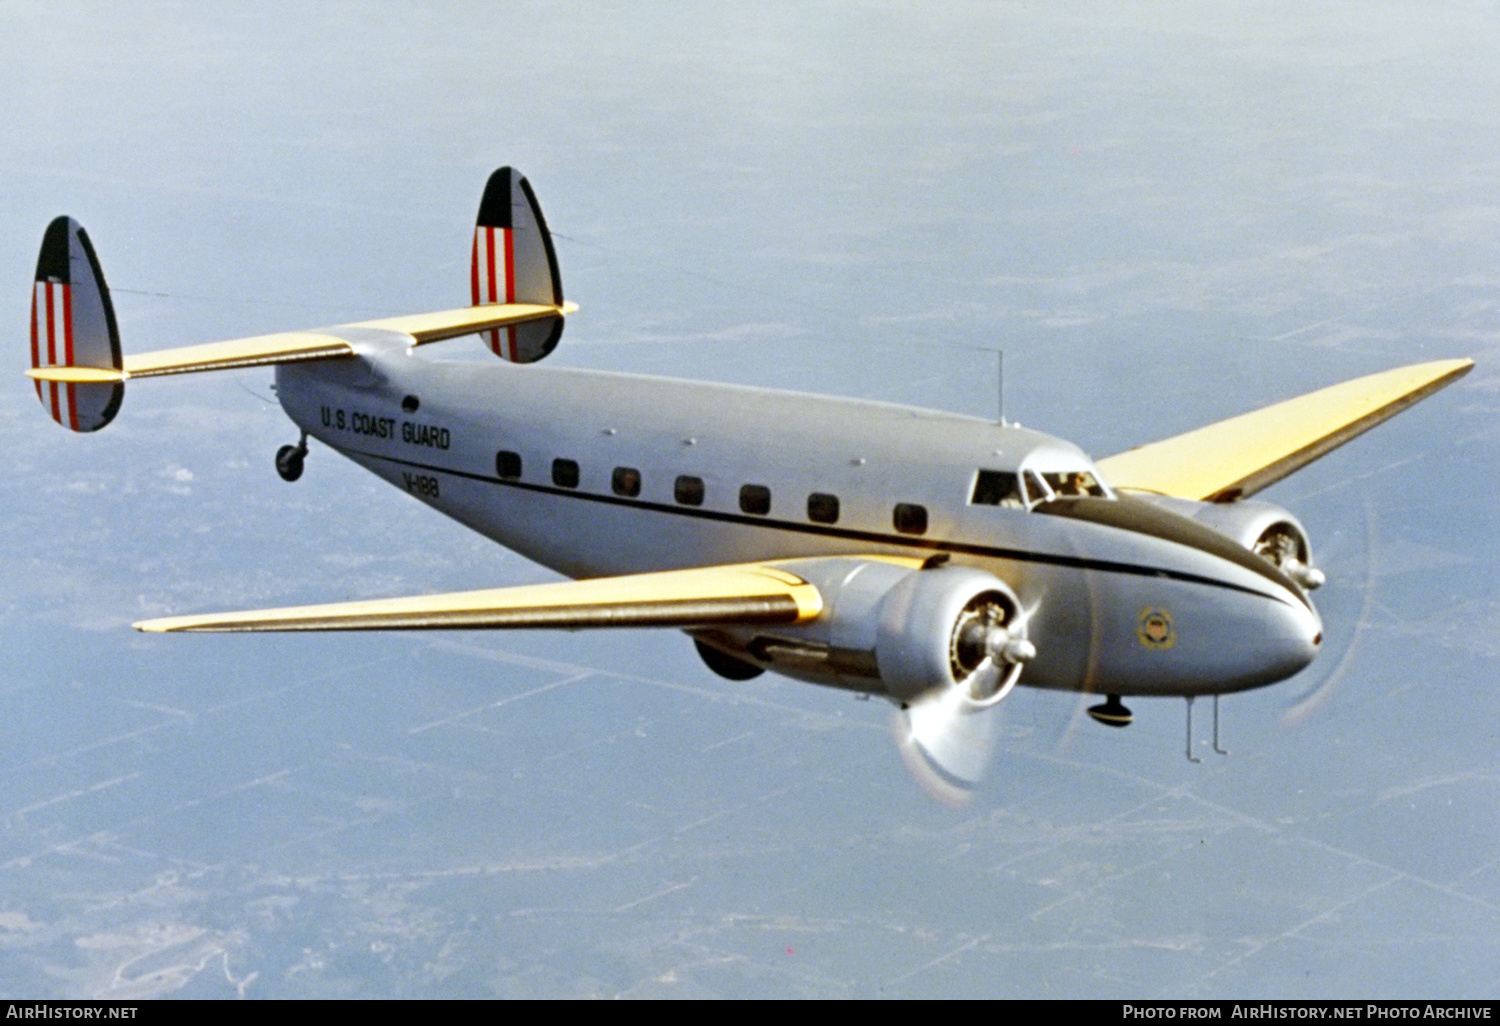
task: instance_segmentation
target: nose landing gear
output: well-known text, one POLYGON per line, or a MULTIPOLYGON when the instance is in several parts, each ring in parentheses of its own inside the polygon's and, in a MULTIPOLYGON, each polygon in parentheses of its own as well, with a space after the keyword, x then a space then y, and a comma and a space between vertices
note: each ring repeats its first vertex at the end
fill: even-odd
POLYGON ((306 442, 307 436, 305 431, 296 445, 287 445, 280 448, 277 452, 275 458, 275 464, 278 474, 284 481, 293 482, 299 479, 304 469, 304 460, 308 453, 306 442))
POLYGON ((1110 727, 1121 728, 1128 726, 1132 721, 1132 711, 1122 703, 1118 695, 1109 695, 1106 702, 1090 707, 1087 711, 1090 716, 1098 722, 1110 727))

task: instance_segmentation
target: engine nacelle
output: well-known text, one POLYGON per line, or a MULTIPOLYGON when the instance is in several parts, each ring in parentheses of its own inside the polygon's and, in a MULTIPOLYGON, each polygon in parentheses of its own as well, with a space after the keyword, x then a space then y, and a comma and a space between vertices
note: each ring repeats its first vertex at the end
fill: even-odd
POLYGON ((986 706, 1002 699, 1036 651, 1027 637, 1021 603, 1011 588, 994 575, 974 568, 946 565, 914 570, 909 563, 834 557, 781 563, 816 586, 825 603, 823 613, 811 623, 786 628, 695 631, 695 638, 724 654, 812 682, 884 694, 901 703, 936 688, 964 686, 969 700, 986 706))
POLYGON ((1004 697, 1020 674, 1022 665, 1036 653, 1027 638, 1020 603, 1011 589, 992 574, 968 567, 942 567, 912 572, 892 588, 881 603, 875 653, 879 675, 893 699, 909 699, 936 686, 963 686, 974 703, 991 704, 1004 697))
POLYGON ((1282 507, 1256 500, 1241 500, 1228 503, 1207 503, 1167 496, 1141 495, 1139 498, 1193 520, 1222 534, 1265 559, 1308 590, 1318 588, 1325 580, 1324 573, 1312 566, 1310 542, 1306 530, 1297 518, 1282 507))

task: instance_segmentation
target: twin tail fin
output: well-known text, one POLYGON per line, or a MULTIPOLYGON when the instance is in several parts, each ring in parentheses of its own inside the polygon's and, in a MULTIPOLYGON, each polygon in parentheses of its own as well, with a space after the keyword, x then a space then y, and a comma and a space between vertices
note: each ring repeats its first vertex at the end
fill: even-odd
POLYGON ((471 306, 126 355, 122 356, 118 326, 100 264, 86 231, 71 217, 58 217, 46 229, 38 261, 32 300, 29 376, 45 409, 57 422, 76 432, 97 431, 112 422, 123 400, 125 381, 146 377, 351 358, 377 333, 390 342, 419 346, 477 333, 501 358, 522 364, 537 361, 557 347, 565 316, 577 307, 564 301, 554 248, 535 195, 525 178, 508 166, 491 175, 482 199, 474 237, 471 270, 471 306))
POLYGON ((36 393, 52 419, 78 433, 100 430, 115 417, 123 399, 123 382, 117 379, 122 360, 118 328, 107 285, 87 232, 71 217, 58 217, 47 226, 38 260, 32 297, 30 347, 32 369, 63 368, 53 376, 75 380, 35 380, 36 393))
MULTIPOLYGON (((484 191, 476 221, 471 260, 471 300, 474 307, 496 304, 534 304, 563 308, 564 300, 553 243, 539 205, 527 179, 512 167, 502 167, 491 175, 484 191)), ((495 355, 512 362, 529 363, 542 359, 558 345, 565 319, 560 315, 482 332, 482 336, 495 355)))

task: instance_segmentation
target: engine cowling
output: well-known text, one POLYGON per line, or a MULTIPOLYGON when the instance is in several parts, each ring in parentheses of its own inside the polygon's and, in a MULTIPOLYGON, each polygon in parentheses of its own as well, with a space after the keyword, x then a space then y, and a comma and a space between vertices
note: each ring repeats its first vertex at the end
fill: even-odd
POLYGON ((1258 500, 1243 500, 1227 503, 1207 503, 1167 496, 1141 495, 1142 499, 1191 519, 1222 534, 1265 559, 1309 591, 1323 584, 1326 576, 1312 565, 1311 546, 1306 530, 1297 518, 1284 508, 1258 500))
POLYGON ((993 705, 1006 695, 1019 676, 1023 664, 1036 654, 1026 635, 1025 620, 1015 593, 994 575, 964 566, 912 571, 888 592, 881 603, 874 653, 880 677, 891 697, 906 701, 936 687, 959 687, 967 699, 981 706, 993 705))

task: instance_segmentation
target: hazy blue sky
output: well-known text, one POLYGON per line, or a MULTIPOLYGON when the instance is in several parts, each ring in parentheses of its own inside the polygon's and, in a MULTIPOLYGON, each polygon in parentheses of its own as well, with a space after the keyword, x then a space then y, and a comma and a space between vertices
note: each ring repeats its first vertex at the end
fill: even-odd
POLYGON ((911 4, 557 5, 54 4, 0 8, 0 205, 14 373, 0 377, 0 426, 13 457, 0 492, 6 571, 0 579, 0 995, 37 996, 1490 996, 1500 990, 1500 596, 1496 504, 1500 244, 1500 17, 1492 4, 1373 3, 911 4), (316 447, 296 486, 275 477, 271 454, 295 436, 260 371, 132 385, 117 423, 97 436, 71 436, 45 417, 21 371, 35 252, 48 219, 69 212, 89 228, 115 295, 125 347, 140 350, 464 303, 471 224, 485 175, 503 163, 529 175, 555 232, 566 292, 581 305, 553 359, 561 364, 754 382, 993 414, 995 348, 1005 349, 1007 413, 1102 455, 1357 375, 1417 360, 1475 356, 1467 380, 1266 493, 1304 519, 1330 583, 1317 595, 1329 636, 1322 659, 1296 680, 1224 703, 1230 758, 1183 759, 1183 703, 1139 701, 1129 731, 1094 726, 1075 697, 1020 691, 1003 705, 1004 739, 990 780, 961 812, 934 805, 905 775, 880 704, 768 677, 738 685, 712 677, 677 633, 142 638, 127 627, 142 615, 523 583, 547 575, 316 447))

